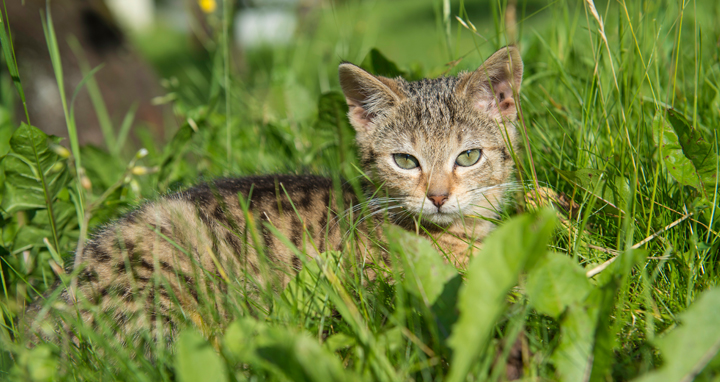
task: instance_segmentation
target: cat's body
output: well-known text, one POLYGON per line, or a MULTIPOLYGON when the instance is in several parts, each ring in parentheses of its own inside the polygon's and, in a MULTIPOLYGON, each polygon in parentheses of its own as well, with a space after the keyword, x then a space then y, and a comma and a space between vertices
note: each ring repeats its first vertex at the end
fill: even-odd
MULTIPOLYGON (((82 268, 75 290, 63 290, 59 300, 71 305, 76 300, 90 302, 113 317, 120 327, 152 324, 159 316, 171 323, 177 314, 192 315, 204 296, 223 296, 223 279, 243 280, 251 290, 266 287, 272 282, 275 289, 284 287, 303 265, 298 255, 313 257, 330 249, 356 254, 360 266, 388 265, 383 248, 383 226, 391 223, 428 237, 458 266, 463 267, 482 238, 493 228, 487 219, 495 217, 512 182, 513 158, 517 133, 512 123, 518 118, 515 105, 522 75, 522 63, 514 46, 499 50, 475 72, 415 82, 373 76, 352 64, 340 65, 340 81, 350 108, 349 119, 356 130, 363 168, 369 181, 365 185, 365 203, 360 203, 352 190, 335 187, 330 179, 314 176, 268 176, 217 180, 151 202, 110 224, 93 236, 76 259, 82 268), (354 226, 353 235, 347 235, 348 226, 354 226)), ((81 311, 84 320, 91 321, 94 313, 81 311)), ((36 313, 42 304, 37 302, 30 310, 36 313)))
MULTIPOLYGON (((130 331, 147 324, 154 325, 154 320, 163 317, 168 325, 180 314, 196 319, 197 308, 208 300, 219 309, 224 305, 219 299, 226 294, 228 275, 234 280, 242 279, 246 284, 241 287, 255 300, 258 296, 252 291, 283 288, 302 267, 302 260, 283 240, 287 241, 304 255, 312 257, 329 250, 340 250, 343 237, 341 222, 351 217, 345 216, 344 209, 356 204, 355 194, 348 189, 335 193, 331 179, 315 176, 289 176, 277 175, 218 180, 185 190, 144 205, 103 228, 86 245, 77 261, 82 262, 75 293, 68 288, 62 291, 58 300, 69 303, 75 298, 97 305, 100 312, 112 316, 111 320, 130 331)), ((362 258, 369 258, 371 242, 365 236, 354 242, 362 258)), ((83 311, 83 320, 90 322, 98 312, 83 311)), ((357 231, 367 233, 366 223, 357 231)))

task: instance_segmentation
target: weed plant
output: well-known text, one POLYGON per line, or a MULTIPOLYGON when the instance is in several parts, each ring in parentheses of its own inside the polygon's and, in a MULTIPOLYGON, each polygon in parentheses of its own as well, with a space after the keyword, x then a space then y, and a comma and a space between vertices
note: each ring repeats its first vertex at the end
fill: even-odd
MULTIPOLYGON (((526 380, 601 381, 717 381, 720 376, 720 246, 718 204, 720 93, 720 3, 700 0, 534 1, 488 1, 330 1, 310 13, 291 46, 249 50, 240 69, 228 53, 230 1, 206 17, 214 31, 201 58, 181 51, 152 52, 153 37, 175 42, 161 30, 136 42, 164 75, 167 95, 157 101, 170 103, 181 126, 164 145, 154 141, 141 125, 132 127, 143 148, 135 153, 128 139, 133 111, 112 125, 89 69, 74 95, 62 93, 71 150, 32 125, 28 115, 12 115, 14 102, 26 105, 22 82, 34 73, 19 72, 12 44, 12 20, 3 12, 0 39, 6 72, 0 84, 0 203, 2 238, 0 242, 0 379, 20 381, 62 380, 221 381, 262 380, 493 381, 507 379, 505 363, 520 356, 526 380), (524 188, 466 270, 456 270, 425 240, 398 230, 388 230, 388 247, 394 266, 375 282, 367 283, 348 250, 311 259, 298 252, 304 268, 284 291, 262 284, 249 291, 245 276, 228 274, 214 281, 227 292, 205 296, 197 312, 185 312, 171 338, 147 330, 129 338, 117 333, 112 314, 97 313, 97 327, 84 325, 74 312, 53 309, 55 280, 68 286, 81 266, 73 266, 74 252, 98 227, 142 202, 213 177, 265 173, 321 173, 340 181, 360 178, 344 101, 335 76, 339 60, 355 61, 376 74, 414 79, 472 69, 507 42, 517 42, 526 65, 520 105, 524 153, 517 158, 518 181, 524 188), (44 298, 47 312, 65 321, 78 338, 31 345, 18 323, 25 306, 36 298, 44 298), (108 147, 79 146, 73 112, 75 94, 91 90, 108 147)), ((58 46, 67 40, 55 34, 50 12, 41 16, 59 89, 64 87, 58 46)), ((254 245, 257 232, 251 232, 245 244, 254 245)))

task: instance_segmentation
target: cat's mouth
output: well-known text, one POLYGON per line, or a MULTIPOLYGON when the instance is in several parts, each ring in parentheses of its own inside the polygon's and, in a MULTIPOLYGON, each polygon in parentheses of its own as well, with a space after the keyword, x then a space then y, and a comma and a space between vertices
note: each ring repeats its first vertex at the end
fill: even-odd
POLYGON ((458 220, 459 216, 457 212, 451 213, 439 211, 430 211, 428 212, 424 211, 420 217, 424 220, 438 225, 446 226, 451 224, 458 220))
POLYGON ((420 220, 430 223, 442 226, 447 226, 454 223, 461 218, 462 214, 459 210, 451 211, 444 208, 439 209, 433 206, 422 206, 418 208, 406 208, 409 210, 420 220))
POLYGON ((443 226, 448 226, 453 224, 463 218, 464 213, 458 207, 456 203, 450 203, 446 206, 439 208, 429 203, 422 202, 414 204, 415 200, 405 200, 396 200, 395 203, 389 203, 381 209, 390 215, 388 216, 397 223, 403 222, 409 220, 417 220, 436 225, 443 226))
POLYGON ((401 203, 403 211, 405 210, 405 218, 413 216, 418 220, 437 225, 444 226, 449 226, 456 222, 463 217, 463 212, 456 202, 449 203, 439 208, 433 205, 428 200, 423 200, 422 202, 414 203, 414 200, 406 200, 401 203))

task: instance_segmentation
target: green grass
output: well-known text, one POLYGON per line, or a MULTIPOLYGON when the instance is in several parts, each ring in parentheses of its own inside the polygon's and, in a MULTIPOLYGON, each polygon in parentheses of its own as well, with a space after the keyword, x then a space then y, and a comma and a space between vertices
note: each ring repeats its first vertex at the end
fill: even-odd
MULTIPOLYGON (((597 2, 597 19, 586 1, 518 1, 518 43, 526 66, 521 98, 525 151, 518 163, 518 180, 536 196, 535 183, 553 190, 578 204, 571 214, 532 211, 521 202, 509 207, 501 225, 461 277, 424 241, 399 232, 390 232, 390 251, 396 265, 385 278, 366 285, 356 267, 336 259, 353 259, 352 253, 328 253, 320 261, 306 260, 298 278, 284 291, 262 286, 255 304, 241 274, 213 281, 228 289, 224 296, 210 295, 195 313, 180 319, 182 330, 172 346, 146 330, 133 341, 114 335, 113 316, 100 314, 97 329, 81 325, 71 312, 58 312, 81 337, 80 347, 63 340, 27 349, 25 336, 16 326, 24 305, 51 286, 63 264, 71 264, 78 241, 94 229, 144 200, 217 176, 268 173, 316 173, 351 179, 359 176, 348 123, 335 117, 343 111, 335 70, 342 59, 360 63, 375 47, 411 78, 473 69, 507 40, 504 31, 505 1, 451 2, 450 35, 442 15, 443 1, 334 1, 310 12, 291 46, 248 50, 238 71, 226 71, 221 20, 213 19, 215 43, 209 51, 193 52, 176 36, 162 29, 136 38, 138 47, 163 75, 177 119, 185 124, 162 144, 139 126, 134 131, 148 152, 123 158, 113 154, 128 152, 113 138, 107 148, 77 147, 71 110, 67 111, 72 153, 36 129, 14 123, 10 115, 16 102, 24 102, 21 80, 34 74, 18 72, 7 31, 0 33, 6 67, 0 83, 0 182, 2 215, 0 249, 0 380, 314 380, 467 380, 504 380, 502 365, 517 337, 523 345, 526 378, 530 380, 595 380, 717 381, 720 375, 720 300, 716 282, 720 276, 720 231, 717 182, 720 115, 719 4, 708 0, 597 2), (614 257, 618 259, 589 279, 585 274, 614 257), (457 22, 455 14, 477 27, 477 35, 457 22)), ((127 125, 106 133, 124 136, 127 125)))

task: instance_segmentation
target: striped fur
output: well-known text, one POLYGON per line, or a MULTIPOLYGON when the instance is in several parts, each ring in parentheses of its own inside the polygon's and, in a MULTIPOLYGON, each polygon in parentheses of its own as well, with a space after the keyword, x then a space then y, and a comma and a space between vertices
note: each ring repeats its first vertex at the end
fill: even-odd
MULTIPOLYGON (((516 49, 511 46, 495 53, 476 72, 414 82, 376 77, 351 64, 340 65, 340 81, 350 107, 349 118, 356 129, 362 164, 370 180, 366 187, 367 200, 363 205, 350 189, 335 190, 330 179, 317 176, 287 176, 277 175, 215 180, 146 204, 98 231, 76 257, 81 270, 75 290, 63 289, 59 301, 71 307, 74 296, 86 306, 79 313, 91 325, 96 314, 104 314, 117 324, 119 334, 155 325, 158 319, 172 327, 178 316, 202 317, 211 314, 225 315, 222 300, 232 283, 217 281, 242 280, 249 292, 247 298, 258 298, 251 291, 283 289, 303 265, 293 246, 311 258, 331 249, 356 254, 359 265, 388 262, 382 248, 382 224, 395 224, 412 231, 431 235, 435 244, 457 265, 463 268, 481 239, 493 228, 486 218, 494 218, 512 186, 513 163, 511 151, 517 148, 516 104, 523 68, 516 49), (481 149, 481 158, 474 166, 462 167, 454 163, 458 155, 470 149, 481 149), (403 170, 394 162, 393 154, 412 154, 421 163, 417 169, 403 170), (346 241, 348 224, 358 224, 358 237, 346 241), (432 195, 447 195, 447 202, 438 207, 429 200, 432 195), (216 312, 199 312, 210 307, 216 312), (202 305, 201 300, 216 302, 202 305)), ((28 317, 35 317, 43 305, 39 301, 28 308, 28 317)))

